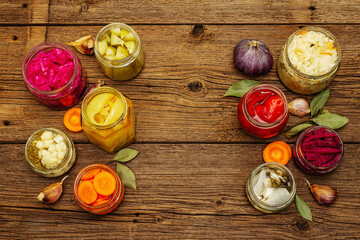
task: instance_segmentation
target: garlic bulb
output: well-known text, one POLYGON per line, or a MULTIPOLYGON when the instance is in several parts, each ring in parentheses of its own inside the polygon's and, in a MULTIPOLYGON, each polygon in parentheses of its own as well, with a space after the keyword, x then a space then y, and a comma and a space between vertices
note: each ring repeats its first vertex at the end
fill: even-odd
POLYGON ((81 38, 73 42, 67 43, 65 44, 72 46, 73 46, 81 53, 86 55, 90 55, 94 54, 94 48, 95 42, 94 38, 90 35, 81 38))

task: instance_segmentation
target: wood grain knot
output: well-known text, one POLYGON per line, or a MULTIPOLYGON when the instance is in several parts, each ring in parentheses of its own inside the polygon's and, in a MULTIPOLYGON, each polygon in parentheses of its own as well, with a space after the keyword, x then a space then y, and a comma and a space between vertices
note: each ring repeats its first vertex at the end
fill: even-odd
POLYGON ((134 218, 133 223, 137 223, 138 221, 139 220, 135 219, 134 218))
POLYGON ((195 92, 200 92, 202 90, 203 86, 203 84, 202 83, 198 81, 196 81, 188 83, 187 87, 188 87, 190 91, 195 92))
POLYGON ((316 10, 316 7, 314 6, 309 6, 308 9, 311 10, 316 10))
POLYGON ((221 206, 223 203, 223 201, 221 200, 217 200, 216 203, 217 206, 221 206))
POLYGON ((162 221, 163 219, 163 218, 159 216, 155 216, 154 218, 154 222, 158 223, 162 221))
POLYGON ((18 38, 17 36, 12 36, 12 38, 15 42, 18 38))
POLYGON ((87 3, 82 3, 81 6, 80 12, 84 12, 88 11, 89 6, 88 5, 87 3))
POLYGON ((192 35, 197 38, 199 38, 204 32, 204 26, 201 24, 196 24, 193 29, 192 31, 192 35))
POLYGON ((29 6, 27 5, 29 4, 26 3, 22 4, 22 6, 23 8, 27 8, 29 6))
POLYGON ((10 122, 6 120, 4 120, 3 123, 4 126, 6 126, 10 125, 10 122))
POLYGON ((301 231, 307 231, 309 228, 309 224, 306 220, 300 219, 302 220, 298 220, 296 223, 296 227, 301 231))
POLYGON ((140 216, 140 213, 135 213, 135 217, 136 215, 137 217, 140 216))

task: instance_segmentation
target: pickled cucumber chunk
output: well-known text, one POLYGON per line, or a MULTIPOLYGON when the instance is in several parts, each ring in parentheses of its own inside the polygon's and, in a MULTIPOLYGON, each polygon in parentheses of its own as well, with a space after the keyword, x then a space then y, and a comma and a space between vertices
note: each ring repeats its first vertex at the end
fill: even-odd
POLYGON ((99 44, 99 48, 100 54, 110 60, 122 60, 128 56, 134 51, 135 47, 135 38, 133 34, 128 31, 124 29, 117 28, 113 28, 103 35, 99 44))

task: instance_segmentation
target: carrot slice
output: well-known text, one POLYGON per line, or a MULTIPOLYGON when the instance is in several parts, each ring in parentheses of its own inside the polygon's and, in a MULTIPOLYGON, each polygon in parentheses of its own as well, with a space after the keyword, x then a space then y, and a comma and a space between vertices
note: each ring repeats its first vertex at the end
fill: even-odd
POLYGON ((66 112, 64 116, 63 121, 64 124, 67 129, 74 132, 78 132, 82 131, 81 122, 81 109, 79 108, 71 108, 66 112))
POLYGON ((81 177, 81 181, 89 180, 95 177, 95 175, 99 173, 102 170, 99 168, 95 168, 97 169, 94 169, 88 172, 81 177))
POLYGON ((79 197, 83 202, 87 204, 91 204, 95 202, 97 200, 98 196, 98 195, 94 188, 93 184, 89 181, 81 181, 78 187, 78 195, 79 197))
POLYGON ((94 177, 94 182, 93 182, 95 190, 98 194, 105 196, 109 196, 110 195, 115 191, 116 187, 116 181, 114 176, 108 172, 107 171, 103 171, 99 173, 94 177))
POLYGON ((111 197, 110 199, 110 196, 106 196, 98 195, 98 199, 91 205, 93 206, 97 206, 102 205, 110 201, 111 197))
POLYGON ((279 163, 283 165, 286 165, 291 158, 291 150, 290 146, 286 143, 282 141, 276 141, 267 145, 263 152, 263 158, 265 162, 275 162, 279 163))

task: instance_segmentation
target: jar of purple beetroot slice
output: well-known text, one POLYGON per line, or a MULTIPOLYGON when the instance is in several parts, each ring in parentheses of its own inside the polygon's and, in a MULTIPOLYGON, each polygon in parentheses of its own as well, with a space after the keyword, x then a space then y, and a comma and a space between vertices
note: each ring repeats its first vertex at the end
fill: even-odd
POLYGON ((22 67, 22 73, 25 84, 29 90, 39 102, 52 109, 63 109, 68 108, 76 104, 82 97, 86 89, 87 81, 86 76, 79 59, 71 50, 61 43, 44 43, 34 47, 25 57, 22 67))
POLYGON ((306 173, 311 174, 322 174, 330 172, 334 170, 339 164, 343 160, 344 149, 343 142, 341 138, 336 131, 328 127, 324 126, 314 126, 309 128, 302 133, 297 140, 293 153, 294 153, 294 159, 299 168, 306 173))

